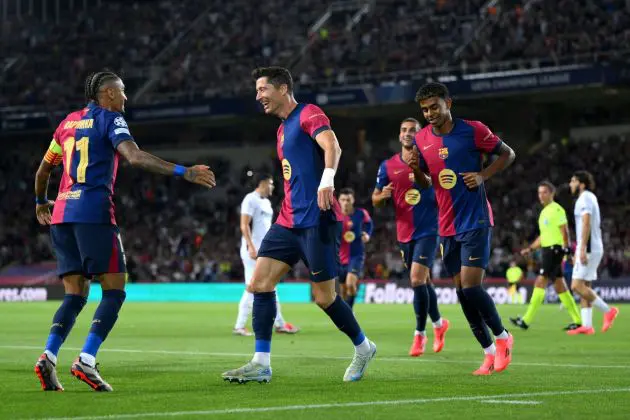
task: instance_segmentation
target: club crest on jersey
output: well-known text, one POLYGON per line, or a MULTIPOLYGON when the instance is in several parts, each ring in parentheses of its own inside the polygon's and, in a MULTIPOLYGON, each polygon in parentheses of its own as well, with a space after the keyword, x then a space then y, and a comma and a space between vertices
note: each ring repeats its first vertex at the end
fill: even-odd
POLYGON ((438 156, 439 158, 444 160, 448 158, 448 148, 446 147, 442 148, 439 148, 438 152, 438 156))
POLYGON ((292 169, 290 164, 288 160, 283 158, 282 162, 282 166, 283 178, 287 181, 289 181, 291 177, 292 173, 292 169))
POLYGON ((352 231, 346 231, 343 237, 345 242, 349 243, 353 242, 356 238, 356 236, 354 232, 352 231))

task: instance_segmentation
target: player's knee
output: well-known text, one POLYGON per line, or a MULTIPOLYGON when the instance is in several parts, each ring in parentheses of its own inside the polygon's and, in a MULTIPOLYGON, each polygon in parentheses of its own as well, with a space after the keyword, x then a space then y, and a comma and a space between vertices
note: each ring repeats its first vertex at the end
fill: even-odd
POLYGON ((337 295, 334 288, 324 288, 318 287, 320 288, 313 288, 313 298, 315 302, 320 308, 325 309, 329 307, 335 300, 337 295))

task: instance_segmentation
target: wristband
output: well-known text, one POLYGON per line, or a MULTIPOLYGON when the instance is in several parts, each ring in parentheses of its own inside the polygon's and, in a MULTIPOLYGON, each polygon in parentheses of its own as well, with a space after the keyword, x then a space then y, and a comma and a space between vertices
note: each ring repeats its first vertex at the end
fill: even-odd
POLYGON ((318 191, 323 189, 332 187, 334 190, 334 182, 335 170, 331 168, 325 168, 322 175, 319 187, 318 186, 318 191))
POLYGON ((184 175, 186 171, 186 167, 185 167, 181 165, 175 165, 174 172, 173 171, 174 176, 184 176, 184 175))
POLYGON ((37 196, 35 199, 35 203, 38 205, 43 205, 48 203, 48 201, 47 197, 45 197, 42 199, 40 200, 37 196))

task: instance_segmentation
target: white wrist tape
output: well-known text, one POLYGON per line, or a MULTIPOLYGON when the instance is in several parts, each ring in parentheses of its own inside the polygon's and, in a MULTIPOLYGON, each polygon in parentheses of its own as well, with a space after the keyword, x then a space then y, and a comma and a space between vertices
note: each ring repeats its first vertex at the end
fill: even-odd
POLYGON ((325 168, 323 172, 319 187, 318 186, 318 191, 325 188, 330 188, 331 186, 334 190, 334 182, 335 170, 331 168, 325 168))

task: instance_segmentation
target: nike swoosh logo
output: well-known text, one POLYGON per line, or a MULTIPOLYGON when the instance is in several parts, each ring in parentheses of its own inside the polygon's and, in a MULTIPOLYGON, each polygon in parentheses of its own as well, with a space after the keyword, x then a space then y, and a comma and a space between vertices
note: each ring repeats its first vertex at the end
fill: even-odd
POLYGON ((423 146, 423 150, 426 150, 434 146, 432 144, 424 147, 423 146))
POLYGON ((315 276, 323 272, 325 270, 321 270, 317 272, 311 272, 312 275, 315 276))
POLYGON ((425 256, 420 256, 417 258, 422 259, 427 259, 427 257, 425 256))
POLYGON ((394 171, 395 176, 396 175, 401 173, 405 171, 404 170, 400 170, 398 171, 394 171))
POLYGON ((470 256, 469 259, 469 261, 473 261, 481 259, 481 257, 474 257, 470 256))

